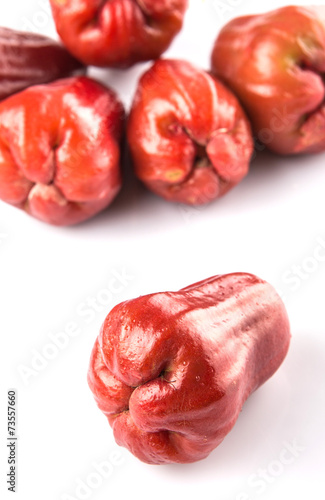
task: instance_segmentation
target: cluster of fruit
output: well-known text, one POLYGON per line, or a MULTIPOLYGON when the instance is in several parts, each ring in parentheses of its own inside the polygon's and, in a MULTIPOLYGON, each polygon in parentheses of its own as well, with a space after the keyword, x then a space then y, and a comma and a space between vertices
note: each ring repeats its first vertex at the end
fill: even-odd
POLYGON ((158 59, 140 80, 128 119, 119 98, 112 90, 86 76, 75 75, 86 71, 86 65, 125 68, 140 61, 159 58, 180 30, 187 7, 187 0, 119 0, 99 2, 92 0, 51 0, 53 14, 58 32, 66 48, 46 37, 0 29, 0 123, 0 199, 24 210, 42 221, 57 225, 67 225, 79 223, 107 207, 119 192, 122 183, 120 163, 121 143, 126 121, 127 139, 136 175, 148 188, 168 200, 195 205, 207 203, 223 195, 247 175, 256 137, 274 151, 284 154, 322 151, 325 147, 324 85, 322 75, 325 70, 325 25, 314 8, 286 7, 266 14, 235 19, 222 28, 213 48, 211 72, 206 72, 185 61, 158 59))

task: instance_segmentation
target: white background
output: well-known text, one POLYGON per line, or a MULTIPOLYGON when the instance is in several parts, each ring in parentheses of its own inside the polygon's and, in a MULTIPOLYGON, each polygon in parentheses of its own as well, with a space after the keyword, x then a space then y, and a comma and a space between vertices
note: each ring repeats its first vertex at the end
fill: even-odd
MULTIPOLYGON (((5 475, 7 471, 6 428, 6 393, 10 387, 18 390, 18 491, 14 498, 40 500, 139 498, 147 500, 207 498, 213 500, 289 499, 324 498, 325 401, 324 396, 325 336, 324 318, 325 304, 325 154, 283 159, 264 152, 254 160, 248 177, 224 198, 204 208, 187 208, 165 202, 147 191, 129 176, 120 195, 108 210, 88 222, 73 228, 52 228, 0 201, 0 251, 1 411, 0 432, 1 498, 13 498, 6 490, 5 475), (86 381, 90 352, 104 317, 115 304, 125 299, 155 291, 175 290, 204 278, 233 271, 251 272, 271 282, 283 295, 291 321, 292 341, 288 356, 278 372, 248 400, 234 428, 224 441, 206 460, 190 465, 148 466, 115 444, 110 427, 94 402, 86 381), (72 323, 77 329, 77 335, 69 338, 65 348, 49 351, 50 335, 56 335, 72 323), (127 274, 126 284, 109 299, 105 290, 115 272, 127 274), (51 353, 53 359, 38 364, 33 376, 22 378, 22 365, 31 368, 37 354, 51 353), (85 315, 86 301, 92 297, 108 300, 101 310, 85 315), (106 478, 94 475, 96 464, 113 460, 112 472, 106 478), (88 482, 92 487, 83 492, 77 488, 88 482)), ((222 24, 241 14, 265 11, 285 4, 281 1, 217 0, 191 0, 183 30, 166 55, 187 59, 207 69, 213 41, 222 24)), ((30 29, 56 36, 46 0, 13 0, 0 3, 1 24, 18 29, 30 29)), ((92 70, 92 74, 115 87, 127 106, 131 101, 137 78, 148 65, 141 65, 124 72, 92 70)))

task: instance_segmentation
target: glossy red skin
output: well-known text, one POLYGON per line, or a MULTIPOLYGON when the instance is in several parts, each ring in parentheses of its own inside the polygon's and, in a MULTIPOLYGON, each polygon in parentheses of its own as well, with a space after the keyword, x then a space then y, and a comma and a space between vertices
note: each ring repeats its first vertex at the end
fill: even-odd
POLYGON ((234 425, 245 400, 276 371, 286 356, 290 340, 290 330, 287 314, 283 303, 271 285, 252 275, 243 273, 236 273, 222 276, 216 276, 175 292, 156 293, 124 302, 113 308, 106 318, 92 353, 88 375, 88 382, 98 406, 108 418, 118 444, 127 448, 142 461, 152 464, 187 463, 203 459, 221 442, 234 425))
POLYGON ((77 60, 59 43, 45 36, 33 33, 21 32, 6 28, 0 27, 0 100, 4 99, 15 93, 20 91, 32 85, 50 82, 62 78, 74 75, 85 71, 84 65, 77 60))
POLYGON ((5 100, 0 103, 0 199, 24 210, 29 214, 45 222, 55 225, 69 225, 78 223, 89 218, 109 205, 119 191, 121 184, 121 177, 119 164, 120 154, 119 143, 123 129, 124 115, 123 107, 114 92, 95 81, 85 77, 74 77, 43 85, 31 87, 5 100))
POLYGON ((104 67, 126 68, 138 62, 155 59, 165 52, 176 35, 181 29, 185 12, 187 8, 188 0, 50 0, 52 10, 58 33, 70 52, 86 64, 104 67))
POLYGON ((283 154, 314 153, 325 150, 325 110, 324 101, 325 93, 323 79, 325 75, 325 32, 324 9, 289 6, 264 14, 238 18, 233 20, 222 29, 216 40, 212 54, 212 71, 226 83, 235 92, 242 102, 253 125, 254 132, 259 140, 267 145, 270 150, 283 154))
POLYGON ((128 141, 132 155, 136 174, 152 191, 166 199, 192 205, 206 204, 223 195, 244 178, 248 171, 249 163, 253 150, 253 144, 250 126, 238 101, 224 85, 206 72, 195 67, 188 62, 176 60, 158 60, 140 79, 130 114, 127 129, 128 141))

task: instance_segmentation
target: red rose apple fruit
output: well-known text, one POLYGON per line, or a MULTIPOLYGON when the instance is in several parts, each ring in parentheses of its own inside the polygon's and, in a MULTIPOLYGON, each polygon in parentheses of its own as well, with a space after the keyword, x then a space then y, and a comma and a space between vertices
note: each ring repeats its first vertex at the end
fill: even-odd
POLYGON ((114 307, 105 320, 92 352, 88 376, 88 382, 98 405, 108 419, 118 444, 125 447, 141 460, 150 464, 187 463, 203 459, 218 446, 233 427, 247 398, 277 370, 286 356, 290 340, 290 327, 284 304, 271 285, 251 274, 235 273, 210 278, 175 292, 155 293, 124 302, 114 307))
POLYGON ((50 82, 62 78, 84 73, 86 68, 78 61, 59 43, 45 36, 33 33, 16 31, 11 29, 0 27, 0 98, 1 100, 32 85, 50 82))
POLYGON ((182 27, 183 19, 187 6, 187 0, 50 0, 57 30, 62 40, 71 53, 86 64, 103 67, 126 68, 138 62, 155 59, 165 52, 176 35, 182 27))
POLYGON ((136 175, 152 191, 168 200, 193 205, 205 204, 223 195, 242 180, 248 171, 250 159, 253 151, 253 142, 249 123, 237 99, 222 83, 206 72, 185 61, 175 60, 158 60, 140 79, 128 121, 127 134, 136 175))
POLYGON ((114 92, 93 80, 86 77, 74 77, 47 84, 34 86, 12 96, 0 103, 0 199, 24 210, 29 214, 45 222, 56 225, 68 225, 75 224, 89 218, 109 205, 119 191, 121 184, 120 164, 120 143, 124 119, 124 109, 114 92))
POLYGON ((324 9, 288 6, 263 14, 241 17, 233 20, 222 29, 216 40, 212 55, 212 69, 214 74, 225 82, 238 96, 251 120, 256 137, 272 151, 282 154, 315 153, 325 150, 325 106, 324 102, 325 92, 324 82, 325 72, 325 22, 324 9))

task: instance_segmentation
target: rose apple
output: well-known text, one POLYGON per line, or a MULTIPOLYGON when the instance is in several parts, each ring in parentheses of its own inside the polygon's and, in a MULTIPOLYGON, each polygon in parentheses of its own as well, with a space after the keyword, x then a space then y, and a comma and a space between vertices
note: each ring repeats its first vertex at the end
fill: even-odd
POLYGON ((133 159, 136 175, 153 191, 168 200, 195 205, 207 203, 221 196, 242 180, 247 173, 253 149, 253 143, 249 123, 237 99, 223 84, 203 70, 198 69, 188 62, 177 60, 158 60, 140 79, 129 118, 127 130, 128 140, 133 159))
POLYGON ((41 85, 31 87, 0 102, 0 199, 24 210, 42 221, 57 225, 68 225, 80 222, 92 216, 109 205, 120 189, 121 179, 119 164, 120 155, 119 142, 121 138, 124 118, 123 107, 114 92, 100 84, 86 77, 75 77, 41 85))
POLYGON ((256 137, 272 151, 283 154, 311 153, 325 150, 325 108, 324 104, 325 50, 325 23, 320 10, 309 8, 289 6, 265 14, 241 17, 233 20, 222 29, 216 40, 212 55, 212 67, 214 74, 222 79, 239 97, 251 120, 256 137))
POLYGON ((85 71, 83 65, 67 52, 65 48, 57 42, 45 36, 33 33, 21 32, 6 28, 0 28, 0 99, 3 99, 32 85, 49 82, 58 79, 74 75, 85 71))
POLYGON ((86 64, 104 67, 126 68, 138 62, 157 58, 166 51, 176 34, 180 31, 187 6, 188 0, 50 0, 57 30, 62 40, 71 53, 86 64))
POLYGON ((105 320, 93 350, 90 362, 88 381, 98 406, 106 415, 111 426, 117 443, 127 448, 142 461, 153 464, 193 462, 205 458, 224 438, 234 425, 246 399, 276 371, 286 356, 290 339, 290 328, 284 304, 271 285, 253 275, 242 273, 216 276, 175 292, 157 293, 124 302, 114 307, 105 320))

